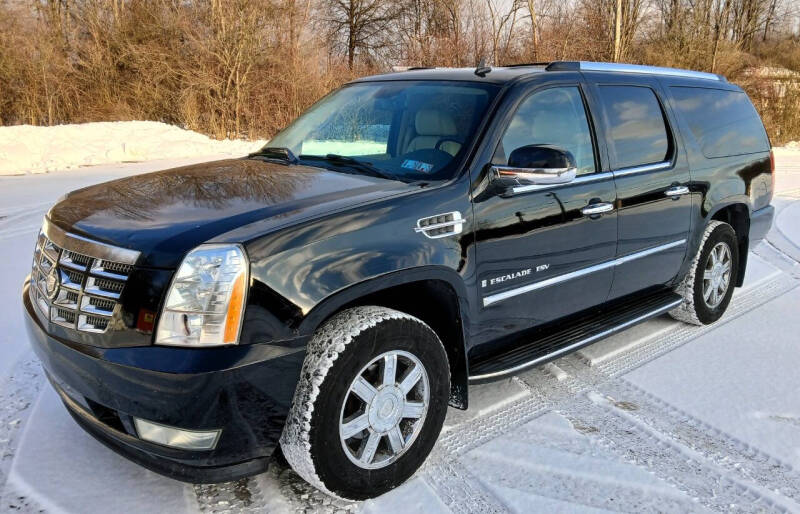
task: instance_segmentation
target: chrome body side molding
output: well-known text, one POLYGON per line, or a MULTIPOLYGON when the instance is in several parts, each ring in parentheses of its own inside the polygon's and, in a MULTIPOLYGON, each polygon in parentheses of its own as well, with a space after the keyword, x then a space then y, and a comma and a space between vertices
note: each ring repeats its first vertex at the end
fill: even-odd
POLYGON ((671 167, 671 162, 667 161, 662 162, 632 167, 618 169, 613 172, 614 176, 622 176, 666 169, 671 167))
POLYGON ((613 178, 613 172, 602 172, 578 176, 570 182, 561 184, 537 184, 514 186, 512 190, 515 194, 549 189, 576 184, 580 184, 589 183, 606 179, 613 178))
POLYGON ((599 271, 620 265, 631 261, 686 244, 686 239, 683 239, 630 254, 611 260, 536 282, 517 288, 483 297, 483 306, 487 307, 495 303, 523 294, 554 285, 599 271))

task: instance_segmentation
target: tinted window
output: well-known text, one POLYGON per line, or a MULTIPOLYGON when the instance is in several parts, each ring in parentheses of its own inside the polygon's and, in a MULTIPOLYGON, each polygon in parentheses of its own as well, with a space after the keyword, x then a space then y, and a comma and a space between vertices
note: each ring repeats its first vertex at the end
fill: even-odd
POLYGON ((572 153, 576 160, 579 175, 596 171, 590 129, 581 95, 578 87, 558 87, 536 92, 523 101, 516 112, 497 149, 493 160, 494 164, 506 164, 508 155, 519 147, 536 144, 548 144, 558 146, 572 153))
POLYGON ((744 92, 685 87, 671 87, 672 93, 676 101, 678 111, 682 114, 705 156, 710 158, 769 151, 769 144, 763 126, 755 109, 744 92))
POLYGON ((646 87, 626 86, 600 86, 600 94, 610 126, 610 137, 616 157, 616 168, 624 168, 667 161, 669 149, 669 140, 661 107, 652 89, 646 87))

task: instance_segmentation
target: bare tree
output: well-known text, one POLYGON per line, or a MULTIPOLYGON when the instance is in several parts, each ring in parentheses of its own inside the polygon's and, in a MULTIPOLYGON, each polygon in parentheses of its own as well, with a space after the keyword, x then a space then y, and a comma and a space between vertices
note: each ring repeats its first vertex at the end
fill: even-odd
POLYGON ((392 22, 396 20, 400 14, 399 9, 389 2, 378 0, 329 0, 326 5, 327 13, 325 20, 329 26, 329 38, 334 46, 344 46, 348 67, 352 70, 355 63, 356 55, 360 52, 367 55, 372 51, 386 47, 389 43, 388 33, 391 29, 392 22))

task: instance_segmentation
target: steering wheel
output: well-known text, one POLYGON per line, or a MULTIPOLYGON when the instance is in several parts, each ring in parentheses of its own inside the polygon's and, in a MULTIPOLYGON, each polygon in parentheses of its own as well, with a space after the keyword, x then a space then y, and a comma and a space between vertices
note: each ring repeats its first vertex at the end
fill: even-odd
POLYGON ((443 137, 445 138, 440 138, 435 145, 434 149, 437 150, 444 151, 439 147, 444 143, 449 142, 453 142, 459 145, 463 145, 463 143, 459 140, 455 138, 449 137, 443 137))

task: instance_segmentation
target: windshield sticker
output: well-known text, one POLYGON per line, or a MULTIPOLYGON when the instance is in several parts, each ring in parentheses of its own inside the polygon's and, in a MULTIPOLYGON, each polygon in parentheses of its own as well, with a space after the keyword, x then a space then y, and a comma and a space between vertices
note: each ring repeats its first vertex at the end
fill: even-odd
POLYGON ((420 172, 424 173, 428 173, 432 171, 434 165, 427 163, 410 159, 406 159, 401 165, 403 168, 410 169, 420 172))

